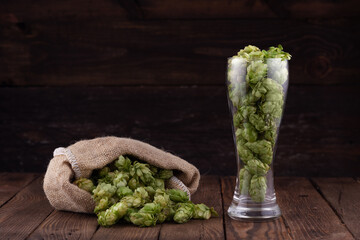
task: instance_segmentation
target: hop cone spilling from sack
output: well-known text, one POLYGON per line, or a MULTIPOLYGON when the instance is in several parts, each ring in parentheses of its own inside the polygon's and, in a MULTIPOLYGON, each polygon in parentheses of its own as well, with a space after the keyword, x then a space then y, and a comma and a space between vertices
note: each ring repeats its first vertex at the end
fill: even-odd
POLYGON ((116 161, 101 169, 93 172, 90 178, 83 178, 77 179, 74 183, 80 188, 91 193, 96 205, 94 211, 98 218, 98 223, 102 226, 108 227, 122 221, 131 223, 142 227, 153 226, 157 223, 162 223, 166 221, 174 221, 178 223, 184 223, 192 219, 208 219, 212 216, 218 216, 217 212, 212 208, 207 207, 205 204, 195 204, 191 202, 186 192, 176 189, 165 189, 165 180, 170 179, 173 175, 173 170, 161 169, 154 166, 136 161, 131 161, 129 157, 125 156, 120 156, 116 161))

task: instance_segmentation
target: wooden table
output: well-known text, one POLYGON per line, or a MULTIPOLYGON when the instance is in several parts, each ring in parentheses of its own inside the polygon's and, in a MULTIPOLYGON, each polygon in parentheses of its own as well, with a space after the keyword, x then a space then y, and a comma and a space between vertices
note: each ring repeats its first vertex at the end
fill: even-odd
POLYGON ((56 211, 51 207, 44 194, 42 188, 43 175, 30 173, 0 173, 0 239, 156 239, 360 239, 360 179, 346 178, 306 178, 284 177, 276 178, 275 182, 278 201, 282 211, 282 217, 275 221, 256 223, 235 221, 229 218, 226 211, 231 201, 235 182, 235 177, 202 176, 199 190, 191 199, 195 202, 203 202, 214 207, 219 213, 220 217, 205 221, 193 220, 185 224, 167 223, 148 228, 141 228, 129 225, 117 225, 111 228, 98 227, 95 215, 56 211))

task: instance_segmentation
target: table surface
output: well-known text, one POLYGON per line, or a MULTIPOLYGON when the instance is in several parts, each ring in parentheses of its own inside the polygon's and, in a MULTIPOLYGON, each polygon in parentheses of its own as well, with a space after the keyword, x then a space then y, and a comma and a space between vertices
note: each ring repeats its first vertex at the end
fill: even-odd
POLYGON ((229 218, 225 212, 231 202, 235 181, 235 177, 202 176, 199 189, 191 199, 196 203, 202 202, 212 206, 219 212, 219 217, 208 220, 193 220, 184 224, 167 223, 148 228, 141 228, 130 225, 119 225, 109 228, 98 227, 95 215, 57 211, 52 208, 46 198, 42 189, 43 174, 31 173, 0 173, 0 239, 360 239, 360 180, 356 178, 316 178, 280 177, 275 179, 275 186, 279 205, 282 211, 282 216, 274 221, 257 223, 236 221, 229 218))

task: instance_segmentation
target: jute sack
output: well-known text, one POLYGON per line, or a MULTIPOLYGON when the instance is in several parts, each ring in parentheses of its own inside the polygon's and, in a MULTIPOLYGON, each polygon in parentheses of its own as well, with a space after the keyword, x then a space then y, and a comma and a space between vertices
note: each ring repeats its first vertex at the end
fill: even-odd
POLYGON ((200 180, 200 174, 197 168, 183 159, 154 147, 146 143, 128 138, 108 137, 95 138, 97 139, 79 141, 67 148, 59 148, 54 151, 54 157, 49 164, 45 175, 43 187, 46 195, 50 203, 55 209, 79 212, 92 213, 96 204, 92 199, 91 194, 73 184, 73 180, 82 177, 87 178, 91 176, 93 170, 102 168, 115 160, 121 155, 129 155, 160 168, 174 170, 174 176, 166 182, 166 187, 181 189, 185 191, 190 195, 196 191, 200 180))

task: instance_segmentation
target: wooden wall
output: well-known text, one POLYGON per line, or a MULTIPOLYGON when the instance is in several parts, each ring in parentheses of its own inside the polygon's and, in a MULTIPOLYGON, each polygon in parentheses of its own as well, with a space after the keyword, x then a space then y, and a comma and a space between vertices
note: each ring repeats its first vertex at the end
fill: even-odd
POLYGON ((307 1, 289 1, 257 0, 253 1, 187 0, 147 1, 105 0, 51 1, 5 0, 0 3, 0 171, 44 171, 54 148, 71 144, 77 140, 108 135, 126 136, 146 141, 156 146, 177 154, 200 168, 201 172, 226 175, 235 174, 235 156, 225 90, 225 75, 226 59, 246 45, 251 44, 264 48, 281 43, 293 56, 290 65, 290 89, 279 140, 275 169, 276 175, 319 176, 358 176, 360 168, 360 109, 359 105, 360 25, 360 4, 356 0, 336 1, 323 0, 307 1))

